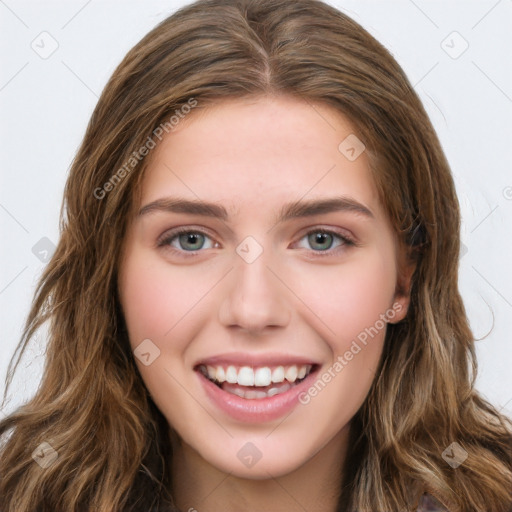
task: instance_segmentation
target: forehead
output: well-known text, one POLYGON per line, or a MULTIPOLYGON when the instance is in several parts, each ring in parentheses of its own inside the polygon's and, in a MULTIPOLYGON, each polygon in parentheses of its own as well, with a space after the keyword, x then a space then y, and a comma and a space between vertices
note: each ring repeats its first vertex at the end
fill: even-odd
POLYGON ((367 205, 378 214, 382 214, 362 141, 357 136, 357 130, 350 120, 332 107, 317 103, 311 103, 287 96, 226 100, 204 106, 199 105, 182 119, 174 129, 166 135, 150 155, 142 184, 141 204, 154 201, 167 195, 214 200, 224 204, 232 216, 244 211, 244 207, 267 209, 278 203, 302 198, 307 199, 328 195, 348 195, 367 205))

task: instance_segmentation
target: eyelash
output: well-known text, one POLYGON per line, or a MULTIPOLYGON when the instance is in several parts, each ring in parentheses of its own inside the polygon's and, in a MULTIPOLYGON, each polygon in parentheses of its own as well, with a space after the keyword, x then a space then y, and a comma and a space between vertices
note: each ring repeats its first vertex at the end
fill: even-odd
MULTIPOLYGON (((171 242, 182 234, 199 234, 211 238, 206 232, 199 229, 196 230, 186 227, 178 228, 164 234, 157 242, 157 247, 161 247, 174 253, 179 255, 181 257, 192 257, 203 251, 203 249, 192 251, 179 250, 169 246, 171 242), (185 252, 186 256, 183 255, 185 252)), ((356 242, 350 237, 337 231, 324 229, 325 228, 314 228, 303 235, 299 240, 299 241, 314 233, 329 234, 339 239, 343 242, 333 249, 329 249, 322 251, 310 250, 314 254, 313 258, 330 256, 347 247, 357 246, 356 242)))

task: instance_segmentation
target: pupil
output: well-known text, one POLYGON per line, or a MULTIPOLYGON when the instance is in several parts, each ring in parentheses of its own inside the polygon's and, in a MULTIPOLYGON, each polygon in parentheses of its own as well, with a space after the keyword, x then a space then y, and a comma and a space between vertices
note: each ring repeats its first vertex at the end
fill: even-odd
MULTIPOLYGON (((197 233, 195 234, 186 234, 182 235, 182 240, 179 242, 183 242, 182 246, 182 248, 184 243, 185 247, 190 242, 193 246, 194 244, 195 243, 201 245, 198 241, 202 235, 201 235, 197 233)), ((198 249, 197 248, 197 247, 193 247, 192 250, 198 249)))
POLYGON ((323 247, 323 249, 329 248, 331 244, 327 242, 330 242, 331 235, 328 233, 317 233, 313 235, 313 244, 318 243, 322 244, 323 243, 328 243, 328 247, 323 247))

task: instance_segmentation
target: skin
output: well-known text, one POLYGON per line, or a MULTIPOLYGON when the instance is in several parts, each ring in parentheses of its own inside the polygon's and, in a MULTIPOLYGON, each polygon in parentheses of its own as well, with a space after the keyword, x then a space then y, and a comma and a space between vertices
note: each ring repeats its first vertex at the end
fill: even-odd
POLYGON ((406 276, 406 290, 413 269, 399 269, 400 254, 393 229, 378 199, 365 152, 352 162, 337 149, 341 141, 357 131, 347 118, 327 105, 306 103, 286 95, 226 101, 192 111, 150 154, 139 207, 170 195, 212 201, 224 206, 230 215, 227 221, 197 215, 158 211, 132 218, 124 243, 119 275, 119 294, 133 350, 148 338, 161 352, 147 367, 135 358, 141 375, 154 401, 177 434, 172 436, 175 452, 172 465, 173 493, 181 510, 228 512, 232 510, 335 511, 351 419, 367 397, 383 349, 385 326, 306 405, 298 404, 286 418, 257 424, 237 421, 218 409, 205 394, 193 365, 199 360, 226 352, 281 353, 306 356, 321 363, 320 374, 326 373, 364 329, 374 326, 384 312, 394 310, 393 323, 402 320, 407 311, 409 296, 396 294, 399 275, 406 276), (373 219, 351 211, 329 212, 276 224, 274 219, 284 204, 299 199, 308 200, 338 195, 349 196, 371 210, 373 219), (172 246, 157 247, 160 236, 179 226, 206 232, 206 237, 191 245, 175 236, 172 246), (248 264, 235 250, 246 236, 253 236, 264 251, 254 262, 248 264), (338 237, 315 243, 315 238, 306 236, 319 228, 335 230, 356 240, 357 246, 344 245, 338 237), (263 455, 255 465, 246 468, 236 454, 250 440, 263 455))

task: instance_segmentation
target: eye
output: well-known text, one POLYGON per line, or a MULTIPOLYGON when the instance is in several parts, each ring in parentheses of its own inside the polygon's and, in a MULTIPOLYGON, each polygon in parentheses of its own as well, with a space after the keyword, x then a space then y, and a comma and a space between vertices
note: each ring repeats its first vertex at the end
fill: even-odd
POLYGON ((198 230, 192 230, 188 228, 179 228, 165 234, 162 239, 157 242, 158 247, 168 247, 178 252, 194 252, 204 248, 208 249, 219 244, 214 243, 205 247, 205 239, 211 239, 205 232, 198 230))
MULTIPOLYGON (((213 241, 207 233, 201 230, 195 230, 185 227, 183 228, 178 228, 164 234, 157 242, 157 246, 165 248, 181 255, 188 252, 191 257, 203 249, 219 248, 219 243, 213 241), (204 243, 210 239, 210 243, 204 243)), ((355 241, 345 235, 335 231, 317 228, 308 232, 299 241, 306 239, 312 248, 315 257, 327 256, 336 252, 344 247, 355 246, 355 241), (332 249, 333 243, 336 239, 340 242, 332 249)))
POLYGON ((313 248, 313 252, 320 253, 314 256, 322 256, 331 254, 335 252, 340 248, 356 245, 354 240, 353 240, 346 235, 334 231, 318 228, 310 231, 303 237, 299 240, 307 240, 307 243, 313 248), (341 242, 332 250, 332 247, 336 238, 341 242))

